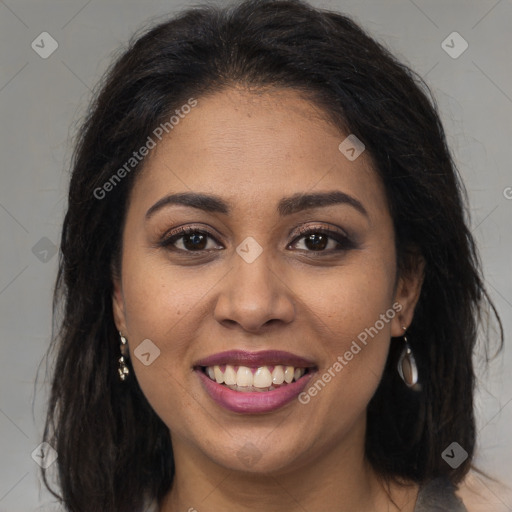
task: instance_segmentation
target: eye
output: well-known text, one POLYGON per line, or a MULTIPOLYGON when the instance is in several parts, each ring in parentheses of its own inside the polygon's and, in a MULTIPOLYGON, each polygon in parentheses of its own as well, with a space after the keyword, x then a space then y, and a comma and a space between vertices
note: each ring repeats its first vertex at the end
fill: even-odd
POLYGON ((170 232, 159 244, 161 246, 172 250, 188 252, 199 252, 219 249, 219 244, 215 238, 208 232, 194 227, 187 226, 178 228, 170 232), (214 244, 208 243, 214 241, 214 244))
MULTIPOLYGON (((335 230, 322 227, 305 227, 298 229, 298 235, 287 248, 297 249, 309 252, 319 252, 328 253, 347 250, 355 247, 355 245, 342 230, 335 230)), ((199 253, 222 249, 223 247, 209 231, 192 226, 185 226, 174 229, 157 245, 178 252, 194 252, 199 253)))
POLYGON ((295 248, 301 250, 317 252, 325 252, 329 253, 335 251, 341 251, 353 248, 355 245, 344 232, 320 227, 309 227, 299 229, 300 236, 296 237, 289 247, 295 248))

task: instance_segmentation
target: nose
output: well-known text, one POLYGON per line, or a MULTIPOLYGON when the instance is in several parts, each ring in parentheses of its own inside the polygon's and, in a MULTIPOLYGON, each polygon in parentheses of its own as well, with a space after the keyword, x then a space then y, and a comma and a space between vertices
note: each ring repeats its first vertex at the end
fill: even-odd
POLYGON ((214 314, 216 320, 228 328, 236 325, 249 332, 259 332, 266 329, 270 324, 288 324, 294 320, 296 309, 293 293, 284 280, 281 274, 269 267, 269 262, 264 251, 253 263, 248 263, 235 253, 233 268, 220 283, 221 288, 215 305, 214 314))

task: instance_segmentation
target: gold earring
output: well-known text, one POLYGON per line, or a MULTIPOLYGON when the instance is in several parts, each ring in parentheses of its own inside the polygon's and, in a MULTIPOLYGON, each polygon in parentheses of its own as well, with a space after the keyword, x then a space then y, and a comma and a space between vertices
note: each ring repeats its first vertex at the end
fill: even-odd
POLYGON ((126 365, 125 358, 123 354, 123 347, 127 346, 127 341, 120 331, 119 330, 119 334, 121 342, 121 356, 118 360, 119 365, 118 370, 119 377, 121 381, 125 381, 130 372, 128 366, 126 365))
POLYGON ((399 359, 397 367, 399 375, 407 386, 416 390, 419 390, 418 379, 418 368, 411 348, 405 335, 406 327, 401 327, 404 331, 404 347, 399 359))

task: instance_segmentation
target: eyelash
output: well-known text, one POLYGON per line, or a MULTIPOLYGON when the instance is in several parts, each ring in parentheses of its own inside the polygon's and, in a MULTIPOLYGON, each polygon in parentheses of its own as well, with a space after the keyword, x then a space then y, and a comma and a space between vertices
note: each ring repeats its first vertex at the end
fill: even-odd
MULTIPOLYGON (((342 231, 336 231, 322 227, 312 227, 308 226, 299 228, 293 241, 287 247, 287 248, 296 243, 300 240, 311 234, 320 234, 328 236, 328 238, 334 240, 338 245, 336 249, 314 251, 305 249, 305 252, 317 254, 327 254, 349 250, 355 248, 355 243, 342 231)), ((187 235, 194 234, 201 234, 215 241, 216 244, 221 245, 212 234, 205 230, 191 226, 180 227, 172 231, 169 235, 164 237, 158 245, 173 251, 177 252, 197 254, 200 255, 206 252, 212 251, 212 249, 203 249, 195 251, 175 248, 173 244, 187 235)))

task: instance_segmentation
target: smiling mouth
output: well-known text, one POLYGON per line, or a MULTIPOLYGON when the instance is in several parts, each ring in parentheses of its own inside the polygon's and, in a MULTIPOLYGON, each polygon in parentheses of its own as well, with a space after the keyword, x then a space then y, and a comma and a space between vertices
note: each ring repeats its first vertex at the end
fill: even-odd
POLYGON ((226 365, 203 366, 197 368, 201 371, 211 380, 232 390, 242 392, 265 392, 274 390, 288 385, 299 380, 307 374, 314 370, 314 368, 307 368, 281 365, 263 366, 253 367, 224 364, 226 365))

